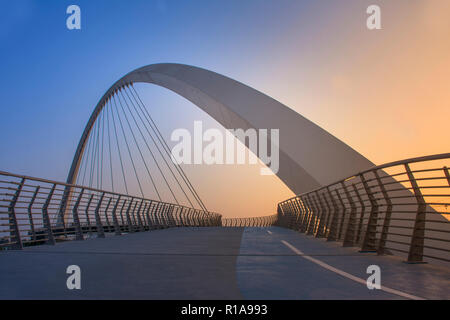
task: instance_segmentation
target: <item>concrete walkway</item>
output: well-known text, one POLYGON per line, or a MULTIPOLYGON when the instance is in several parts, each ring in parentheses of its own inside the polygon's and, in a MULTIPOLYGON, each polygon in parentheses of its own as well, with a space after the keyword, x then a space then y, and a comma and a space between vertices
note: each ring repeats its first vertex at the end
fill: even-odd
POLYGON ((372 253, 360 253, 357 248, 343 248, 341 243, 329 242, 282 228, 274 227, 270 228, 248 228, 244 230, 237 266, 238 281, 240 290, 245 299, 412 299, 416 298, 435 299, 450 299, 450 269, 426 264, 406 264, 402 258, 391 256, 378 256, 372 253), (381 274, 381 288, 399 291, 395 294, 382 290, 368 289, 366 283, 368 277, 367 268, 370 264, 380 266, 381 274), (302 252, 300 256, 289 247, 285 243, 302 252), (342 276, 342 272, 346 273, 353 277, 342 276), (360 278, 361 282, 352 278, 360 278))
POLYGON ((22 251, 8 251, 0 253, 0 299, 413 299, 417 298, 436 299, 450 299, 450 269, 428 265, 412 265, 403 263, 401 259, 388 256, 379 257, 372 254, 361 254, 354 248, 342 248, 339 244, 316 239, 287 229, 272 227, 263 228, 177 228, 130 234, 116 237, 59 243, 55 246, 40 246, 28 248, 22 251), (369 290, 364 282, 369 275, 365 272, 369 265, 378 265, 381 269, 382 290, 369 290), (70 265, 78 265, 81 269, 81 290, 68 290, 66 286, 66 268, 70 265))

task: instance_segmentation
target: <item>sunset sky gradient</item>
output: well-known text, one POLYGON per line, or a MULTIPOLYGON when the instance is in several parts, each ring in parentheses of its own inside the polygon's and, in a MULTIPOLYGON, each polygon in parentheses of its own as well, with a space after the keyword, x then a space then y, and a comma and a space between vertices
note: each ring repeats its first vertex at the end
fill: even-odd
MULTIPOLYGON (((94 107, 105 91, 118 79, 135 68, 159 62, 174 62, 198 66, 226 75, 265 93, 293 109, 334 135, 377 164, 418 156, 450 152, 450 2, 441 0, 263 1, 256 0, 238 1, 105 1, 34 1, 3 1, 0 19, 1 96, 0 121, 2 136, 0 140, 0 170, 65 181, 79 138, 94 107), (82 31, 68 31, 65 24, 67 6, 76 3, 82 8, 82 31), (381 7, 382 29, 370 31, 366 27, 366 7, 374 3, 381 7)), ((185 166, 186 170, 209 209, 229 217, 266 215, 274 213, 277 202, 293 195, 278 178, 259 175, 259 166, 248 166, 185 166)), ((203 120, 209 127, 218 127, 217 122, 190 103, 165 89, 149 85, 139 85, 138 89, 167 138, 174 128, 192 128, 194 120, 203 120)))

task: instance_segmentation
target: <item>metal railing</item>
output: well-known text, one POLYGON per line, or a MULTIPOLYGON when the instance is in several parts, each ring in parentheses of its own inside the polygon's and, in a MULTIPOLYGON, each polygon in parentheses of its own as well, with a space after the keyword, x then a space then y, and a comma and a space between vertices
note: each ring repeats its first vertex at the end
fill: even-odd
POLYGON ((90 188, 41 179, 18 175, 0 171, 0 249, 21 249, 25 246, 41 244, 54 244, 59 241, 74 240, 81 240, 91 237, 97 237, 102 238, 109 235, 115 235, 170 227, 185 226, 221 226, 221 218, 219 214, 204 211, 184 206, 90 188), (70 201, 63 200, 68 188, 70 188, 70 201), (58 217, 65 216, 62 222, 58 217))
POLYGON ((362 251, 376 252, 380 254, 394 254, 405 256, 408 262, 415 263, 430 261, 447 264, 450 260, 450 176, 448 167, 450 163, 450 153, 398 161, 374 167, 348 178, 294 197, 278 204, 278 224, 319 238, 325 238, 329 241, 342 241, 343 245, 360 247, 362 251))
POLYGON ((275 225, 277 223, 278 215, 274 215, 257 217, 241 218, 222 218, 222 226, 225 227, 266 227, 275 225))

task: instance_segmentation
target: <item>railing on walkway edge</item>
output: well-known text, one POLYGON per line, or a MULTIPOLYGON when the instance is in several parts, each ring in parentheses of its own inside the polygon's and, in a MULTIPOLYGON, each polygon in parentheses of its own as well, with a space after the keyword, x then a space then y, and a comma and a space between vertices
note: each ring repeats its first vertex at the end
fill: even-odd
POLYGON ((450 153, 397 161, 374 167, 348 178, 306 193, 294 197, 278 204, 278 225, 300 231, 318 238, 325 238, 329 241, 342 241, 344 246, 353 246, 360 247, 362 251, 376 252, 380 254, 397 254, 407 257, 407 262, 420 263, 426 260, 447 264, 450 260, 450 210, 450 175, 447 167, 450 163, 450 153))
POLYGON ((276 214, 274 215, 257 217, 239 218, 222 218, 222 226, 225 227, 266 227, 275 225, 277 221, 278 217, 276 214))
POLYGON ((102 238, 108 235, 145 231, 162 228, 181 226, 221 226, 221 215, 184 206, 120 194, 81 186, 71 185, 54 181, 18 175, 0 171, 0 249, 21 249, 25 246, 41 244, 54 244, 59 241, 72 240, 81 240, 94 236, 102 238), (68 186, 71 191, 70 201, 63 201, 65 191, 68 186), (64 221, 56 222, 63 209, 66 214, 64 221))

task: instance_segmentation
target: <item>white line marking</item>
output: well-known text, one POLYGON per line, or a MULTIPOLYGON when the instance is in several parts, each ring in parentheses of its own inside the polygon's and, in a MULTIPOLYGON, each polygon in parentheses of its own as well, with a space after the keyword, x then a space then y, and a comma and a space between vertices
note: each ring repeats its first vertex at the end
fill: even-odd
MULTIPOLYGON (((315 263, 328 270, 334 272, 338 274, 354 281, 362 284, 366 286, 367 285, 367 281, 361 278, 352 275, 346 272, 336 268, 310 256, 306 255, 302 252, 286 241, 282 240, 280 241, 289 248, 295 253, 300 256, 314 263, 315 263)), ((382 286, 381 290, 409 299, 416 300, 426 300, 423 298, 419 297, 402 292, 397 290, 382 286)))
POLYGON ((271 236, 272 234, 272 232, 268 230, 267 231, 271 236))

